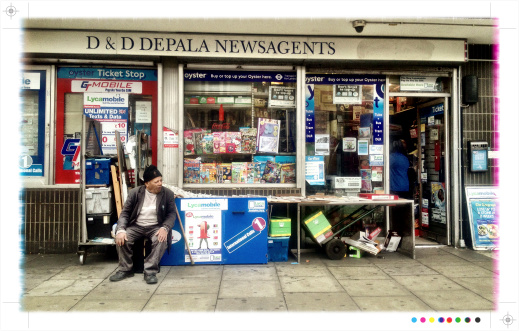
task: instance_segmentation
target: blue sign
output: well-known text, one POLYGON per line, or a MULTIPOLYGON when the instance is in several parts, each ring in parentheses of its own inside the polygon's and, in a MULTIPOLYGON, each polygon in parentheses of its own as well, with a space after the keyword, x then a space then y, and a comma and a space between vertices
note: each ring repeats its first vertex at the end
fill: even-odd
POLYGON ((443 114, 444 114, 444 105, 443 103, 439 103, 439 104, 423 108, 420 111, 420 117, 422 118, 426 118, 432 116, 443 114))
POLYGON ((254 71, 228 71, 206 70, 186 70, 184 73, 184 81, 218 81, 241 82, 272 82, 297 83, 297 74, 293 72, 276 72, 254 71))
POLYGON ((307 84, 323 84, 330 85, 337 84, 360 85, 385 84, 385 76, 381 75, 351 75, 329 74, 313 74, 305 76, 305 80, 307 84))
POLYGON ((317 156, 306 156, 305 171, 305 178, 309 185, 325 185, 324 166, 324 156, 321 155, 317 156))
POLYGON ((473 231, 474 231, 474 237, 475 241, 474 246, 492 247, 496 245, 499 239, 499 231, 498 222, 496 217, 497 209, 497 200, 489 200, 475 199, 470 201, 473 231))
POLYGON ((157 71, 152 69, 139 69, 117 68, 96 68, 62 67, 58 69, 57 74, 58 78, 71 79, 96 79, 119 80, 156 81, 157 81, 157 71))
POLYGON ((383 136, 384 120, 383 122, 384 99, 384 84, 376 84, 375 91, 373 101, 373 145, 383 145, 384 141, 383 136))
POLYGON ((488 169, 488 150, 484 149, 480 150, 472 150, 471 161, 471 171, 487 171, 488 169))
POLYGON ((315 143, 315 124, 314 101, 314 85, 308 83, 305 93, 305 101, 306 99, 305 105, 306 127, 306 143, 315 143))

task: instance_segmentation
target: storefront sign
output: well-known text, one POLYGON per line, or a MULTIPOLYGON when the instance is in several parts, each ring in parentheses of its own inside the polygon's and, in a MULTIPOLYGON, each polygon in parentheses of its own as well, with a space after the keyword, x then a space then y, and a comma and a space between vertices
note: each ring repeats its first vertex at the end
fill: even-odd
POLYGON ((72 92, 78 92, 80 93, 85 92, 94 93, 92 92, 115 93, 127 93, 142 94, 142 83, 133 81, 118 81, 96 80, 73 80, 71 83, 71 88, 72 92))
POLYGON ((345 85, 333 84, 333 104, 362 104, 362 87, 359 85, 345 85))
POLYGON ((113 69, 105 68, 94 68, 72 67, 60 67, 57 72, 58 78, 71 79, 87 79, 92 80, 101 79, 117 81, 124 81, 128 80, 133 81, 157 81, 157 74, 156 70, 146 69, 133 69, 111 68, 113 69))
POLYGON ((128 94, 102 93, 84 93, 84 114, 89 118, 102 121, 119 121, 128 119, 128 94))
POLYGON ((305 178, 309 185, 325 185, 324 166, 324 156, 306 156, 305 171, 305 178))
POLYGON ((441 91, 441 78, 437 77, 427 77, 405 76, 400 76, 400 91, 441 91))
POLYGON ((291 108, 295 108, 296 106, 295 98, 296 94, 296 89, 287 87, 279 86, 269 86, 269 94, 268 107, 276 107, 291 108))
POLYGON ((384 141, 383 137, 384 123, 383 117, 384 105, 384 93, 383 88, 384 90, 385 85, 381 84, 376 84, 374 89, 373 106, 373 145, 383 145, 384 141))
POLYGON ((343 37, 313 37, 254 35, 229 35, 138 32, 120 31, 70 31, 48 30, 28 30, 24 32, 26 53, 58 53, 97 55, 179 56, 184 57, 238 58, 311 59, 360 60, 366 61, 373 60, 387 61, 392 60, 436 62, 466 62, 466 41, 462 40, 421 39, 375 38, 343 37))

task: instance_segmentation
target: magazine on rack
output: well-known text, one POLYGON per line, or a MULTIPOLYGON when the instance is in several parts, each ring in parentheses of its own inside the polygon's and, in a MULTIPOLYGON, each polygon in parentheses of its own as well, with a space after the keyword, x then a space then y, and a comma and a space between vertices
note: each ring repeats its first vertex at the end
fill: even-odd
POLYGON ((258 118, 258 125, 257 148, 257 152, 278 153, 279 142, 280 122, 279 120, 270 119, 264 118, 258 118))

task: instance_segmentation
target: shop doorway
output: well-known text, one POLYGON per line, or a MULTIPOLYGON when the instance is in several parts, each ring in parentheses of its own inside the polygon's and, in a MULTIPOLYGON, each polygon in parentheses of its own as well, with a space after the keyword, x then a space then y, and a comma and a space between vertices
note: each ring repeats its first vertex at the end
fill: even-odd
POLYGON ((408 170, 409 190, 409 197, 415 201, 415 226, 416 246, 439 245, 448 245, 450 224, 448 199, 452 195, 448 191, 448 143, 447 120, 448 98, 416 97, 391 97, 390 102, 390 146, 393 146, 393 141, 402 141, 405 147, 410 166, 408 170))

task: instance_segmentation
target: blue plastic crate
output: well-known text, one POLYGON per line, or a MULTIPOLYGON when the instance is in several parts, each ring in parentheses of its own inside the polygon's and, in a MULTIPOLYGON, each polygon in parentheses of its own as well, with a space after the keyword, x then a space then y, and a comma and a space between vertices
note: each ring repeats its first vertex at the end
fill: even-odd
POLYGON ((86 174, 85 172, 86 181, 86 185, 108 185, 110 182, 110 159, 106 158, 101 159, 87 159, 85 162, 86 174))
POLYGON ((289 241, 290 237, 268 237, 268 262, 283 262, 288 260, 288 253, 289 241))

